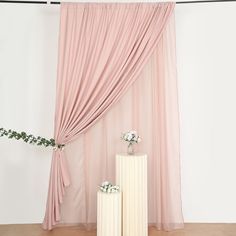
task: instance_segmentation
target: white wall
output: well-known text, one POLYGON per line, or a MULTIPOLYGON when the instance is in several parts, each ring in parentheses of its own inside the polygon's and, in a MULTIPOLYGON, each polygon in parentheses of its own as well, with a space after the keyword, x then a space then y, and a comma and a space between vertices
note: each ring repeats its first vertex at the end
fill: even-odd
POLYGON ((177 37, 177 49, 180 105, 181 111, 182 153, 182 195, 184 216, 186 221, 197 222, 236 222, 236 190, 235 186, 236 176, 236 140, 235 136, 236 132, 236 51, 236 3, 217 3, 205 4, 190 4, 177 6, 176 11, 177 37))
MULTIPOLYGON (((236 30, 235 26, 236 18, 236 3, 217 3, 205 4, 176 5, 177 52, 179 80, 179 89, 181 116, 182 190, 183 211, 186 222, 236 222, 236 191, 234 187, 234 180, 236 176, 234 169, 236 165, 234 142, 236 130, 236 111, 234 103, 236 83, 234 65, 236 57, 236 30)), ((33 5, 0 4, 0 126, 21 130, 47 137, 53 137, 53 120, 55 97, 55 90, 59 17, 59 6, 33 5)), ((0 224, 13 223, 30 223, 41 222, 44 214, 51 157, 51 150, 24 144, 24 143, 1 138, 0 146, 0 224)))
MULTIPOLYGON (((11 128, 20 131, 26 131, 36 135, 40 135, 51 138, 53 135, 53 128, 57 55, 57 48, 59 21, 59 7, 52 6, 4 4, 0 3, 0 110, 0 127, 11 128)), ((46 200, 51 158, 51 153, 50 148, 35 147, 21 142, 1 138, 0 143, 0 224, 9 223, 41 222, 44 215, 46 200)))

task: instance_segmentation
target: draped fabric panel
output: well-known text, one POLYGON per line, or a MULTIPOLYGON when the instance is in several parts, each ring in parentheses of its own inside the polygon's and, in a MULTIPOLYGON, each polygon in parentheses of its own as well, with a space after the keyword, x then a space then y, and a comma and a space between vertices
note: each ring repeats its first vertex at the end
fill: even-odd
MULTIPOLYGON (((61 10, 59 52, 57 90, 55 120, 55 139, 58 144, 66 144, 67 150, 67 144, 75 140, 82 134, 89 130, 122 96, 138 77, 141 71, 160 40, 164 29, 174 9, 174 3, 130 3, 132 4, 114 3, 101 4, 95 3, 62 3, 61 10)), ((47 205, 45 217, 43 225, 44 229, 50 229, 61 220, 60 206, 63 201, 63 197, 65 193, 65 188, 71 184, 64 150, 58 149, 53 154, 48 195, 47 205)), ((89 141, 85 137, 86 149, 90 152, 89 141)), ((103 134, 100 134, 101 138, 103 138, 103 134)), ((82 169, 77 171, 86 171, 82 169)))
POLYGON ((183 227, 183 219, 181 207, 180 178, 179 141, 178 101, 177 90, 175 46, 175 35, 174 14, 166 27, 156 49, 142 70, 138 78, 119 101, 110 109, 108 113, 86 132, 79 136, 77 140, 69 144, 66 149, 68 163, 71 176, 71 184, 64 199, 61 210, 62 218, 60 223, 84 226, 88 228, 95 226, 96 220, 96 194, 98 187, 103 181, 108 180, 115 183, 115 157, 116 153, 123 153, 127 151, 127 144, 120 139, 121 133, 133 129, 138 131, 142 138, 142 142, 135 146, 136 152, 148 153, 148 220, 150 225, 155 226, 161 230, 171 230, 183 227))

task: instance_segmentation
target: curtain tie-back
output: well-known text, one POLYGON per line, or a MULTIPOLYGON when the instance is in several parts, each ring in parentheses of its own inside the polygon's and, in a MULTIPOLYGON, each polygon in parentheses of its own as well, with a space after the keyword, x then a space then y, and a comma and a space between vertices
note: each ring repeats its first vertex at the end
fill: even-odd
POLYGON ((53 148, 54 151, 59 151, 57 150, 62 151, 65 149, 65 144, 56 144, 53 148))

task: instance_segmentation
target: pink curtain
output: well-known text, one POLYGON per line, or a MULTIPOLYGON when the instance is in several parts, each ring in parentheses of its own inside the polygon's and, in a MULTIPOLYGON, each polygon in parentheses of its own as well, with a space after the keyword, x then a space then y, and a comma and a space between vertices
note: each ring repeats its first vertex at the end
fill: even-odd
POLYGON ((67 191, 61 209, 61 224, 67 224, 85 226, 89 228, 96 226, 96 193, 101 182, 108 180, 115 183, 115 153, 126 152, 127 145, 120 139, 121 133, 133 129, 138 131, 142 138, 142 142, 136 146, 136 152, 146 152, 148 155, 148 184, 149 224, 155 226, 159 229, 170 230, 181 228, 183 227, 183 219, 181 207, 179 152, 179 134, 178 103, 176 73, 175 42, 175 32, 174 15, 172 15, 155 50, 142 70, 138 78, 119 101, 92 127, 87 131, 80 135, 77 140, 67 145, 66 151, 69 168, 71 175, 71 184, 67 191))
MULTIPOLYGON (((163 37, 163 32, 174 8, 174 3, 145 4, 141 3, 133 4, 92 4, 88 3, 84 4, 80 4, 64 3, 61 7, 60 41, 56 106, 55 123, 55 138, 57 143, 66 144, 66 153, 71 141, 78 139, 81 135, 85 137, 84 142, 88 153, 92 151, 90 140, 87 135, 91 128, 121 97, 133 83, 136 80, 158 43, 163 37)), ((50 229, 61 220, 60 209, 65 191, 65 187, 71 184, 65 153, 63 150, 56 150, 53 155, 46 213, 43 225, 45 229, 50 229)), ((90 197, 88 189, 92 189, 90 181, 93 176, 93 172, 89 172, 88 157, 84 156, 85 161, 82 168, 77 169, 77 171, 85 174, 84 182, 86 186, 81 186, 77 190, 79 195, 85 194, 85 204, 82 208, 91 209, 89 204, 95 204, 88 201, 90 197)), ((89 223, 92 216, 95 217, 96 212, 85 212, 85 217, 83 223, 89 223)), ((97 153, 93 158, 95 163, 100 160, 101 153, 97 153)), ((105 139, 106 132, 97 136, 99 140, 105 139)), ((162 150, 164 159, 167 154, 167 150, 162 150)), ((161 143, 165 148, 171 148, 165 143, 161 143)), ((167 136, 170 133, 165 131, 163 135, 167 136)), ((70 164, 70 152, 67 157, 70 164)), ((103 158, 107 159, 109 155, 104 155, 103 158)), ((104 170, 98 168, 98 172, 104 170)), ((169 209, 173 206, 165 206, 169 209)), ((165 217, 161 211, 162 218, 165 217)), ((151 137, 150 142, 154 142, 151 137)), ((164 112, 167 109, 162 108, 164 112)), ((105 141, 102 145, 106 145, 105 141)))

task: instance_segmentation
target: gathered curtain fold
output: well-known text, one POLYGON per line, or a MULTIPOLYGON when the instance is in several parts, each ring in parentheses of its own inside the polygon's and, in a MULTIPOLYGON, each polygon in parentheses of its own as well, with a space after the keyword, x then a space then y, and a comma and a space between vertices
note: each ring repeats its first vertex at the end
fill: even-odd
MULTIPOLYGON (((77 139, 79 135, 85 132, 92 126, 118 101, 131 85, 138 77, 142 69, 157 45, 162 35, 164 29, 172 13, 175 5, 174 3, 105 3, 101 4, 97 3, 61 3, 61 10, 59 52, 55 122, 55 139, 58 144, 67 144, 77 139)), ((57 149, 53 153, 45 218, 43 224, 44 229, 50 229, 60 221, 60 206, 63 201, 63 197, 66 187, 70 185, 70 177, 65 157, 65 152, 61 149, 57 149)))

